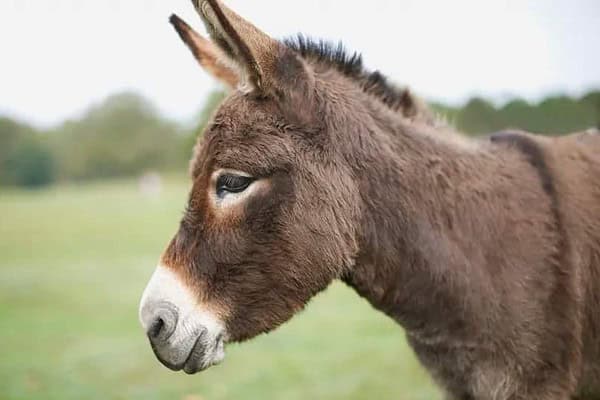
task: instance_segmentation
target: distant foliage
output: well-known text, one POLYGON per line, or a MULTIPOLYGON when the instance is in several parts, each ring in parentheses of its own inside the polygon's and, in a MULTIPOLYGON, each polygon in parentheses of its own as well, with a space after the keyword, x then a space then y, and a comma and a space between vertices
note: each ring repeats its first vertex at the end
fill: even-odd
MULTIPOLYGON (((210 118, 225 96, 223 92, 215 91, 207 98, 197 117, 198 123, 195 127, 186 128, 161 116, 149 101, 134 93, 122 93, 110 97, 100 104, 90 108, 81 118, 65 122, 56 128, 42 132, 24 123, 0 116, 0 186, 14 186, 37 187, 49 184, 57 180, 78 181, 116 177, 138 176, 150 170, 184 169, 198 136, 204 129, 210 118)), ((504 128, 518 128, 545 134, 560 134, 600 126, 600 91, 593 91, 578 99, 564 96, 552 96, 534 105, 518 98, 500 107, 482 98, 473 98, 460 108, 433 103, 434 108, 460 130, 471 135, 487 134, 504 128)))
POLYGON ((557 96, 549 97, 537 104, 532 104, 520 99, 513 100, 501 107, 496 107, 490 102, 480 98, 471 99, 466 105, 460 108, 434 104, 435 108, 460 130, 471 135, 476 135, 488 133, 507 128, 517 128, 537 133, 551 135, 562 134, 600 126, 600 91, 594 91, 579 99, 575 99, 565 96, 557 96))
POLYGON ((7 170, 11 172, 10 180, 15 185, 27 187, 37 187, 44 186, 54 181, 56 172, 55 161, 52 154, 47 147, 36 140, 29 140, 18 144, 12 154, 8 157, 6 165, 7 170))
POLYGON ((0 185, 7 185, 29 187, 39 187, 53 182, 56 176, 55 160, 49 148, 46 135, 36 131, 31 127, 6 118, 0 118, 0 185))
POLYGON ((54 141, 53 151, 57 159, 61 178, 69 180, 83 180, 134 175, 150 169, 163 169, 178 163, 176 149, 183 135, 178 125, 161 117, 150 103, 138 95, 125 93, 110 97, 101 104, 92 108, 79 120, 66 122, 53 133, 54 141))

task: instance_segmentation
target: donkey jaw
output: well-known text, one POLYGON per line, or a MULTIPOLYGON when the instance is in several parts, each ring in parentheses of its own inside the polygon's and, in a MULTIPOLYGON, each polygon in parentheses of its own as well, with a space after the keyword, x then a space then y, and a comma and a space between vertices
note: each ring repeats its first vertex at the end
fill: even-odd
POLYGON ((216 315, 205 307, 198 304, 194 297, 171 270, 163 266, 158 266, 144 292, 140 303, 139 316, 141 324, 149 339, 152 348, 159 361, 168 368, 175 371, 183 371, 189 374, 197 373, 223 361, 225 355, 224 348, 226 332, 223 324, 216 315))

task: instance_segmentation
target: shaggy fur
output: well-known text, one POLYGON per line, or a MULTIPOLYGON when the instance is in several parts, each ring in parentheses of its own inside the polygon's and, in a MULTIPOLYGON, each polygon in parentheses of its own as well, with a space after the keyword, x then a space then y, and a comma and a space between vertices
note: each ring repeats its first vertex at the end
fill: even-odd
POLYGON ((269 38, 216 0, 196 2, 215 42, 235 61, 254 87, 249 93, 234 91, 223 103, 197 146, 193 163, 193 184, 186 216, 162 260, 197 293, 198 300, 219 310, 231 341, 241 341, 272 330, 293 316, 315 295, 336 279, 342 279, 373 305, 402 325, 416 354, 451 399, 539 400, 594 399, 600 395, 600 137, 590 132, 551 139, 520 132, 507 132, 488 141, 471 141, 447 129, 400 112, 403 94, 387 86, 382 78, 364 72, 357 57, 303 39, 284 45, 269 38), (220 167, 243 171, 264 183, 264 189, 253 195, 244 205, 224 213, 210 204, 211 174, 220 167))
POLYGON ((380 71, 369 71, 364 67, 362 57, 358 52, 349 53, 341 42, 336 44, 322 40, 315 40, 299 33, 297 36, 284 40, 284 44, 289 48, 297 52, 300 56, 309 61, 315 66, 319 66, 326 69, 334 69, 357 82, 365 93, 372 95, 394 110, 400 111, 406 117, 435 125, 441 122, 423 102, 412 94, 408 88, 401 89, 392 83, 380 71))

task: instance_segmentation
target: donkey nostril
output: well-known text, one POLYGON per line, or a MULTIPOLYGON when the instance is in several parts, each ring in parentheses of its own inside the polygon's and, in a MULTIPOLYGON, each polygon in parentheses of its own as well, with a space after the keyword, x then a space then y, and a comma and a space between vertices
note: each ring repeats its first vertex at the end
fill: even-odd
POLYGON ((152 339, 154 339, 158 338, 161 332, 165 326, 165 323, 163 319, 159 317, 158 319, 154 321, 148 332, 148 336, 152 339))
POLYGON ((147 334, 150 340, 158 343, 167 341, 169 339, 176 329, 178 321, 178 315, 174 307, 163 305, 154 310, 154 316, 148 320, 151 321, 147 330, 147 334))

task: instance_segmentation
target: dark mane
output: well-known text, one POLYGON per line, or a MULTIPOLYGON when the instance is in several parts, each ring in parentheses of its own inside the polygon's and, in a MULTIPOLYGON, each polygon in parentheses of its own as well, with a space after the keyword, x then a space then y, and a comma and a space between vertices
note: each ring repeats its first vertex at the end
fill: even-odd
POLYGON ((332 42, 321 39, 316 39, 308 37, 303 34, 298 34, 295 36, 284 39, 284 44, 297 52, 303 57, 310 60, 333 67, 343 74, 350 77, 356 77, 363 76, 365 72, 362 57, 358 52, 349 52, 341 41, 337 43, 332 42))
POLYGON ((401 111, 404 116, 411 118, 420 118, 432 123, 436 120, 431 112, 421 100, 417 98, 406 88, 401 88, 392 83, 380 71, 370 71, 364 66, 362 55, 357 52, 349 52, 342 42, 335 43, 321 39, 314 39, 298 33, 295 37, 285 38, 283 43, 288 47, 296 52, 305 59, 334 69, 345 76, 355 80, 365 92, 376 97, 390 108, 396 111, 401 111))

